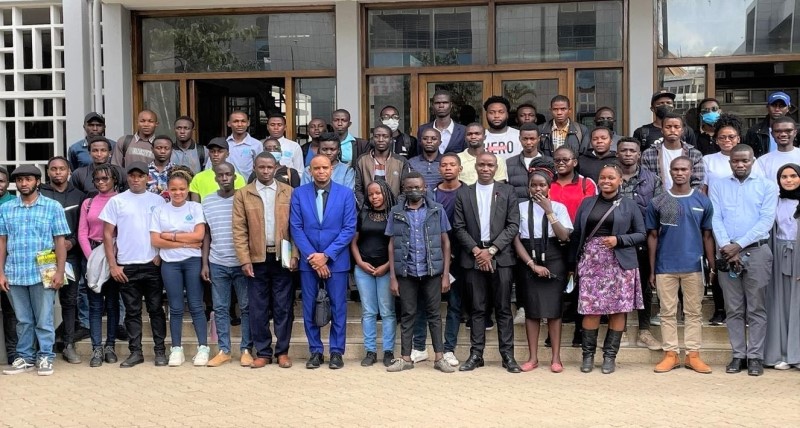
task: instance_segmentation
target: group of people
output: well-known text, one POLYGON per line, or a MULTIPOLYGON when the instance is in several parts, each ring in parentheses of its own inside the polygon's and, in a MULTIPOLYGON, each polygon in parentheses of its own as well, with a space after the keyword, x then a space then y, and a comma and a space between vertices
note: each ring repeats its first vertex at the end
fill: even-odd
POLYGON ((540 325, 545 318, 552 355, 549 370, 561 373, 562 320, 576 322, 571 346, 582 347, 581 372, 593 372, 601 318, 607 317, 601 371, 612 374, 620 348, 626 341, 627 314, 638 310, 637 345, 665 352, 655 372, 667 372, 681 365, 704 374, 712 370, 701 358, 703 296, 709 283, 717 309, 710 323, 727 325, 733 354, 725 371, 761 375, 764 365, 783 370, 800 363, 799 256, 794 256, 800 214, 800 160, 796 123, 788 115, 791 100, 783 91, 769 95, 766 119, 743 137, 742 122, 709 98, 698 103, 702 126, 695 134, 671 108, 676 95, 660 90, 650 98, 655 121, 636 130, 633 139, 615 134, 613 109, 598 109, 593 130, 571 120, 571 100, 559 94, 550 101, 551 120, 538 125, 534 105, 517 106, 517 128, 509 126, 510 101, 495 95, 484 102, 488 129, 479 123, 459 124, 452 118, 453 95, 440 89, 432 98, 434 120, 419 127, 416 137, 401 133, 399 110, 384 106, 368 140, 352 136, 348 111, 334 111, 330 126, 319 117, 308 124, 310 142, 302 146, 285 137, 286 121, 280 113, 268 116, 266 139, 252 138, 248 114, 234 110, 227 119, 231 134, 200 145, 193 140, 195 121, 183 116, 174 123, 175 138, 154 134, 159 120, 151 110, 139 113, 136 132, 114 141, 105 138, 104 116, 91 112, 85 119, 86 138, 69 147, 68 157, 54 157, 47 163, 45 184, 37 167, 25 165, 0 173, 0 273, 9 366, 3 373, 53 374, 54 344, 53 306, 56 290, 62 305, 64 360, 82 363, 74 345, 82 282, 89 283, 88 300, 92 368, 116 361, 117 323, 123 318, 130 352, 120 367, 142 364, 142 301, 150 317, 156 366, 180 366, 186 359, 181 341, 184 307, 190 312, 198 345, 193 365, 216 367, 233 361, 230 325, 236 300, 241 314, 240 365, 292 367, 289 352, 296 290, 300 289, 304 328, 310 348, 306 368, 317 369, 326 362, 317 314, 319 289, 325 289, 330 305, 329 368, 343 368, 351 273, 360 299, 365 353, 360 365, 371 366, 379 362, 378 317, 381 321, 380 360, 389 372, 404 371, 429 358, 426 343, 430 332, 434 368, 445 373, 482 368, 487 332, 496 325, 502 367, 513 374, 537 369, 540 325), (514 354, 514 321, 525 324, 530 357, 519 365, 514 354), (463 363, 455 355, 460 326, 466 319, 471 349, 463 363), (661 342, 650 333, 652 291, 660 301, 661 342), (677 331, 679 300, 685 315, 685 358, 681 364, 677 331), (208 313, 213 310, 218 336, 217 354, 209 348, 208 313), (46 276, 39 258, 51 250, 56 260, 46 276), (166 353, 167 319, 162 306, 165 295, 169 307, 170 353, 166 353), (397 324, 400 332, 400 356, 395 357, 397 324), (10 180, 16 184, 17 197, 6 192, 10 180), (448 303, 444 323, 439 309, 443 300, 448 303), (102 315, 108 318, 103 342, 102 315))

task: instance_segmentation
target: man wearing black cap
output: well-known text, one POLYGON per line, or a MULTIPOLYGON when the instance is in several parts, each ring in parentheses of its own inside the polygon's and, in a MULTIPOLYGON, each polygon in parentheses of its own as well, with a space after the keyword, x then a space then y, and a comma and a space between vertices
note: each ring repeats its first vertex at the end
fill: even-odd
POLYGON ((35 366, 40 376, 47 376, 53 373, 55 333, 53 316, 55 293, 64 284, 66 257, 65 236, 69 235, 70 231, 63 209, 57 202, 43 196, 38 191, 42 172, 33 165, 24 165, 16 168, 10 176, 15 183, 20 197, 0 206, 0 290, 7 291, 17 319, 17 357, 9 368, 2 372, 8 376, 33 370, 35 366), (37 260, 44 251, 52 251, 55 256, 55 265, 41 273, 37 260), (35 348, 38 341, 38 354, 35 348))
MULTIPOLYGON (((677 95, 665 89, 652 94, 650 110, 654 113, 655 117, 654 121, 650 124, 644 125, 636 129, 633 134, 633 138, 637 139, 640 143, 641 152, 643 153, 648 148, 657 140, 663 137, 662 130, 662 122, 667 113, 671 113, 674 109, 674 101, 677 95)), ((696 137, 694 132, 688 125, 684 125, 682 141, 692 146, 696 146, 696 137)))
MULTIPOLYGON (((229 153, 229 145, 226 138, 217 137, 208 142, 207 146, 211 167, 201 172, 194 176, 190 184, 189 189, 192 201, 201 202, 202 198, 219 190, 219 185, 216 180, 214 171, 215 167, 226 161, 229 153)), ((238 189, 244 187, 246 183, 245 179, 237 170, 234 182, 234 189, 238 189)))
POLYGON ((99 218, 105 223, 103 242, 112 280, 118 283, 125 310, 125 325, 128 332, 130 356, 119 366, 126 368, 141 364, 144 360, 142 349, 142 301, 143 297, 149 315, 154 343, 155 366, 167 366, 165 350, 166 321, 163 305, 163 287, 159 267, 161 262, 157 249, 152 246, 150 239, 151 214, 155 208, 165 203, 163 197, 147 191, 148 167, 144 162, 131 162, 126 169, 129 190, 112 197, 100 213, 99 218))
POLYGON ((88 143, 89 138, 95 136, 104 136, 106 127, 104 117, 96 112, 91 112, 85 116, 84 123, 84 128, 86 137, 72 144, 68 150, 68 158, 72 172, 81 167, 90 165, 92 162, 89 152, 88 143))
MULTIPOLYGON (((787 93, 780 91, 769 94, 766 107, 767 111, 766 117, 749 129, 743 141, 752 147, 756 158, 767 153, 776 151, 778 146, 771 129, 773 121, 781 117, 788 115, 791 104, 791 99, 787 93)), ((793 147, 800 147, 800 135, 794 137, 793 147)))

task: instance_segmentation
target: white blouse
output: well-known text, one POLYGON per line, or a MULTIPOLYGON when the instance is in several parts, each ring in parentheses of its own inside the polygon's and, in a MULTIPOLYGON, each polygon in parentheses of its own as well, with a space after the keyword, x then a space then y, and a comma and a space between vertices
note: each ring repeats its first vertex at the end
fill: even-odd
MULTIPOLYGON (((559 202, 551 201, 553 212, 561 224, 570 232, 573 230, 573 225, 570 219, 566 206, 559 202)), ((520 239, 530 239, 530 234, 528 226, 528 216, 530 200, 519 203, 520 217, 520 228, 519 226, 520 239)), ((534 223, 534 239, 540 239, 542 234, 542 220, 544 215, 544 211, 538 204, 534 203, 533 207, 534 223)), ((548 225, 548 237, 555 237, 552 225, 548 225)))
POLYGON ((793 218, 798 204, 798 200, 786 199, 779 199, 776 214, 776 220, 777 226, 776 239, 794 241, 797 236, 797 219, 793 218))

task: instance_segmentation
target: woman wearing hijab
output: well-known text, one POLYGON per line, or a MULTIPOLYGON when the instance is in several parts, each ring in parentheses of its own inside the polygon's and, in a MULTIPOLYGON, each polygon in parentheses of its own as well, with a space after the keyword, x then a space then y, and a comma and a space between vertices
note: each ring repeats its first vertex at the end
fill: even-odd
POLYGON ((800 229, 798 221, 800 214, 800 165, 789 163, 780 168, 777 177, 780 190, 775 224, 772 231, 774 260, 773 265, 773 283, 767 290, 767 331, 765 349, 765 364, 781 371, 800 364, 800 301, 800 290, 797 279, 800 275, 800 229))

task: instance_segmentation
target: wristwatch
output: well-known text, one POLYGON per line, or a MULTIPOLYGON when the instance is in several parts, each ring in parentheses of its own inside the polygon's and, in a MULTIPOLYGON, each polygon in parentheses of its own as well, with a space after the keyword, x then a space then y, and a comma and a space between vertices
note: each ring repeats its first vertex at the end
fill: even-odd
POLYGON ((498 251, 497 247, 493 246, 491 246, 487 251, 491 256, 495 256, 498 251))

